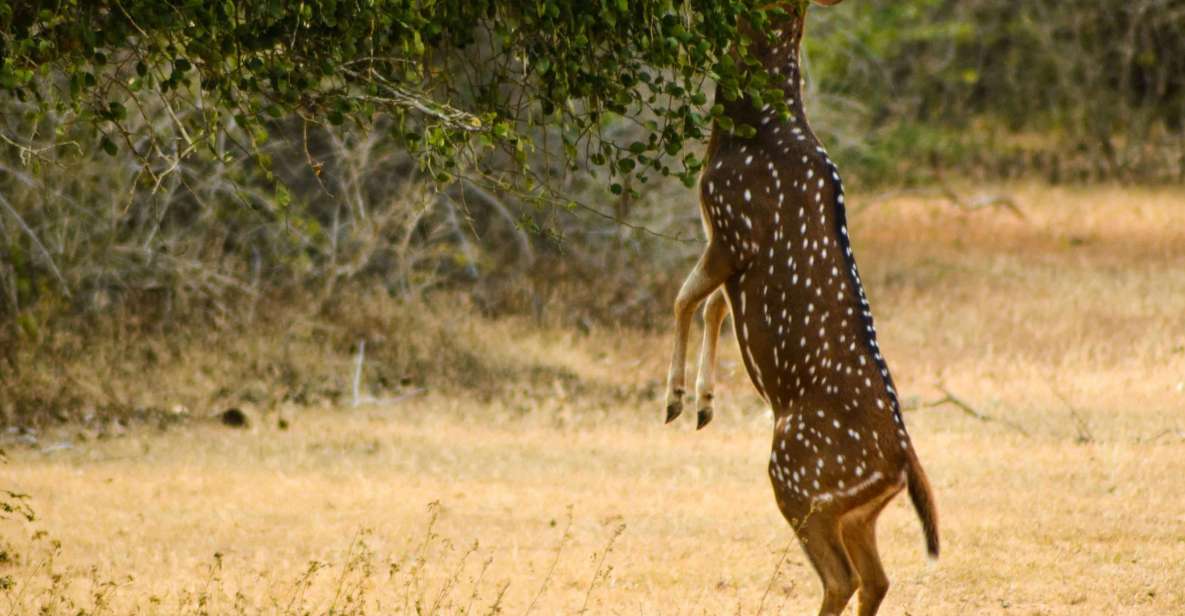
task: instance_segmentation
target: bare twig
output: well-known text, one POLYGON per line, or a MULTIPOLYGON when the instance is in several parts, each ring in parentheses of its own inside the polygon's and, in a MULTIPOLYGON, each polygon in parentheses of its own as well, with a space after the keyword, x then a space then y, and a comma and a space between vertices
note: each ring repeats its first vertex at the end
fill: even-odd
POLYGON ((623 523, 616 526, 598 560, 596 568, 592 579, 587 589, 583 604, 578 614, 585 614, 588 609, 588 605, 592 594, 599 580, 603 577, 607 577, 612 568, 611 567, 602 573, 604 562, 611 551, 615 542, 625 530, 626 525, 623 523))
POLYGON ((43 161, 57 164, 57 161, 46 156, 45 152, 51 152, 59 148, 63 148, 67 146, 72 146, 81 154, 83 151, 81 146, 78 142, 74 141, 55 142, 45 146, 37 147, 16 142, 5 134, 0 131, 0 139, 11 146, 17 149, 19 153, 19 158, 22 164, 27 164, 34 158, 43 161))
POLYGON ((446 193, 439 193, 439 197, 446 207, 446 220, 451 229, 465 260, 464 269, 468 278, 476 280, 479 275, 477 267, 477 252, 461 225, 457 212, 456 204, 446 193))
MULTIPOLYGON (((681 243, 689 243, 701 241, 697 238, 672 235, 651 229, 643 225, 639 225, 602 211, 579 200, 566 198, 551 189, 545 182, 545 178, 541 178, 534 174, 530 174, 533 178, 537 187, 536 191, 543 191, 543 194, 530 194, 492 176, 475 171, 464 178, 470 182, 481 184, 512 194, 516 194, 529 199, 546 201, 554 204, 567 205, 613 223, 660 239, 669 240, 681 243)), ((569 211, 565 206, 564 211, 569 211)))
POLYGON ((17 224, 37 248, 41 254, 47 265, 59 283, 63 293, 67 298, 71 297, 71 291, 68 285, 50 253, 33 230, 4 196, 0 193, 0 203, 9 214, 16 220, 17 224))
POLYGON ((438 537, 434 530, 439 519, 441 508, 440 501, 433 501, 427 504, 429 518, 423 539, 416 551, 409 573, 409 581, 403 585, 405 611, 411 611, 407 609, 411 604, 411 592, 420 593, 423 571, 427 562, 427 551, 429 547, 438 537))
POLYGON ((369 533, 368 529, 360 528, 356 532, 347 549, 341 571, 334 586, 334 593, 327 613, 340 613, 345 611, 336 609, 339 602, 343 600, 348 604, 354 593, 355 588, 349 584, 350 580, 350 574, 360 566, 364 566, 370 560, 371 554, 369 549, 365 542, 365 538, 369 533))
POLYGON ((357 407, 360 403, 360 390, 362 371, 365 359, 365 339, 360 339, 358 347, 358 351, 356 356, 354 373, 352 381, 352 406, 357 407))
POLYGON ((778 560, 767 584, 767 586, 762 596, 757 610, 755 613, 756 616, 760 616, 763 612, 766 600, 771 591, 778 576, 783 563, 787 560, 788 556, 796 541, 792 538, 787 543, 778 560))
POLYGON ((1185 439, 1185 431, 1174 429, 1165 429, 1147 438, 1137 438, 1135 442, 1145 442, 1154 443, 1167 436, 1175 436, 1179 438, 1185 439))
POLYGON ((373 84, 385 92, 388 96, 378 96, 363 94, 356 95, 357 99, 384 104, 389 104, 404 108, 410 108, 444 123, 452 129, 469 132, 480 131, 483 127, 480 118, 469 113, 432 100, 428 95, 408 90, 380 76, 377 71, 369 70, 365 75, 344 67, 338 67, 342 74, 373 84))
POLYGON ((510 581, 505 581, 498 590, 494 602, 491 604, 489 609, 485 612, 486 616, 493 616, 502 613, 502 602, 507 591, 510 585, 510 581))
POLYGON ((902 410, 911 410, 933 408, 949 404, 959 409, 965 414, 985 423, 999 423, 1027 437, 1031 435, 1024 427, 1012 421, 991 416, 978 411, 970 404, 952 393, 945 386, 940 385, 939 390, 944 394, 943 398, 927 403, 920 403, 914 406, 902 410))
POLYGON ((888 191, 862 201, 862 205, 850 208, 856 213, 873 205, 901 196, 932 197, 939 197, 957 209, 970 212, 991 208, 1004 208, 1020 219, 1027 221, 1027 217, 1016 200, 1010 196, 1001 194, 988 194, 967 198, 957 192, 949 184, 939 177, 934 188, 924 189, 902 189, 888 191))
POLYGON ((1050 384, 1049 387, 1054 394, 1067 408, 1075 424, 1075 428, 1077 433, 1076 442, 1080 444, 1085 444, 1094 442, 1095 438, 1088 422, 1069 401, 1064 395, 1050 384))
POLYGON ((482 581, 487 571, 494 560, 492 556, 485 560, 479 573, 473 583, 472 591, 463 613, 467 616, 470 612, 473 604, 477 598, 480 591, 482 581))
POLYGON ((524 613, 524 616, 529 615, 548 586, 561 555, 564 548, 571 537, 570 532, 573 521, 573 507, 569 504, 566 515, 567 518, 564 530, 546 574, 539 588, 524 613))
POLYGON ((474 182, 465 179, 458 183, 461 188, 463 197, 473 196, 497 213, 508 225, 511 230, 520 250, 520 257, 528 265, 534 262, 535 256, 526 233, 522 230, 507 206, 496 196, 474 182))
POLYGON ((939 184, 939 189, 941 193, 954 207, 967 211, 998 207, 1006 209, 1022 220, 1028 219, 1014 199, 1006 195, 979 195, 969 200, 958 193, 948 184, 940 179, 939 184))
POLYGON ((436 599, 427 614, 437 614, 444 601, 457 584, 469 557, 478 550, 479 544, 476 540, 467 551, 463 553, 456 567, 451 575, 446 579, 438 593, 436 599))

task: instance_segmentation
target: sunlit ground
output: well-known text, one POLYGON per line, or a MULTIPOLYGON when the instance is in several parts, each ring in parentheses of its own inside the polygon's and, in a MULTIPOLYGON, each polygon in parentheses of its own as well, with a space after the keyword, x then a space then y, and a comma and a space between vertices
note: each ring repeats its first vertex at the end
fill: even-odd
MULTIPOLYGON (((200 421, 164 432, 144 427, 114 439, 77 441, 68 432, 35 448, 10 450, 0 485, 30 494, 37 521, 1 523, 0 613, 217 613, 634 614, 813 613, 821 596, 817 580, 774 505, 766 470, 771 427, 729 344, 724 345, 716 422, 698 433, 691 417, 664 427, 659 399, 669 340, 663 335, 595 328, 590 334, 538 330, 513 319, 477 329, 504 343, 507 357, 561 367, 580 375, 580 382, 534 386, 489 400, 429 393, 388 404, 329 409, 280 409, 290 426, 280 430, 277 414, 258 415, 248 431, 200 421)), ((913 195, 870 204, 853 214, 854 245, 877 317, 881 342, 907 406, 909 427, 936 494, 945 551, 935 564, 925 560, 920 528, 906 498, 898 498, 880 519, 881 550, 893 584, 883 614, 1174 614, 1185 608, 1185 190, 1012 188, 1025 217, 1000 209, 967 212, 913 195), (966 403, 979 419, 952 403, 929 407, 948 393, 966 403)))

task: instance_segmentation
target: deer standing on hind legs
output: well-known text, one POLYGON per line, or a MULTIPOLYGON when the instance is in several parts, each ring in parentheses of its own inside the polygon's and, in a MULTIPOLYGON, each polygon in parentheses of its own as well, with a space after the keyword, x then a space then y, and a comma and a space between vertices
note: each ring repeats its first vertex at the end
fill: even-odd
POLYGON ((773 38, 758 32, 751 50, 782 87, 792 116, 786 121, 768 106, 758 108, 751 99, 719 100, 733 124, 756 126, 757 133, 747 139, 713 127, 701 182, 701 212, 709 244, 681 289, 675 304, 676 342, 667 391, 668 422, 682 413, 686 348, 693 314, 706 297, 705 332, 697 382, 698 428, 711 421, 716 342, 726 311, 734 314, 734 328, 748 374, 776 418, 769 472, 778 506, 796 534, 825 588, 820 616, 838 616, 858 590, 858 616, 874 616, 889 586, 877 552, 875 529, 877 517, 890 500, 906 486, 922 523, 929 554, 938 556, 937 515, 928 482, 906 432, 892 379, 877 344, 872 317, 849 244, 842 185, 836 168, 803 119, 799 54, 806 3, 785 3, 789 17, 771 25, 773 38))

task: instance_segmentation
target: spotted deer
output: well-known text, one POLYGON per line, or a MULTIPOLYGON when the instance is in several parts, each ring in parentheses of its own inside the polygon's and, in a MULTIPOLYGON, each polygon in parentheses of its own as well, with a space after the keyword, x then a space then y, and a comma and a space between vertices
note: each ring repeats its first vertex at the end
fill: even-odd
MULTIPOLYGON (((784 3, 789 17, 771 25, 772 36, 756 35, 751 50, 783 90, 792 116, 788 119, 746 97, 731 101, 717 96, 732 124, 755 126, 756 134, 746 139, 714 125, 701 180, 701 215, 709 242, 675 301, 676 340, 667 393, 667 422, 674 420, 683 409, 685 359, 690 323, 703 300, 705 330, 696 388, 699 429, 711 421, 717 341, 724 316, 731 311, 745 367, 754 386, 772 408, 775 421, 769 471, 778 507, 792 527, 825 587, 820 616, 839 615, 858 589, 858 615, 875 615, 889 587, 876 547, 875 524, 882 509, 906 486, 922 524, 929 555, 938 555, 937 516, 929 484, 906 431, 893 381, 877 343, 873 320, 849 242, 843 187, 836 167, 804 120, 799 55, 806 3, 784 3)), ((841 0, 815 0, 822 4, 836 4, 841 0)))

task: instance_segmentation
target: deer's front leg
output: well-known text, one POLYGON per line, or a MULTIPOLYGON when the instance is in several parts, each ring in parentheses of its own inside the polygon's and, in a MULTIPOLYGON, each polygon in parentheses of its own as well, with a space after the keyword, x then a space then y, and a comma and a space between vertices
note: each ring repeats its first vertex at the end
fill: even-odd
POLYGON ((684 282, 675 302, 674 311, 676 326, 675 346, 669 371, 666 404, 668 424, 682 413, 685 378, 685 364, 690 325, 695 312, 704 299, 721 285, 731 273, 727 256, 719 245, 713 242, 709 244, 695 267, 684 282))
POLYGON ((714 384, 718 341, 722 324, 728 310, 728 306, 723 288, 719 288, 708 299, 704 308, 704 335, 701 349, 696 388, 696 395, 699 408, 697 415, 697 429, 701 429, 709 423, 713 417, 714 384))

